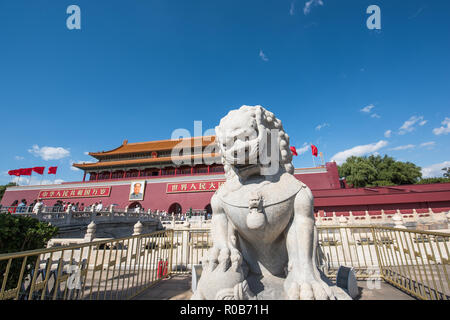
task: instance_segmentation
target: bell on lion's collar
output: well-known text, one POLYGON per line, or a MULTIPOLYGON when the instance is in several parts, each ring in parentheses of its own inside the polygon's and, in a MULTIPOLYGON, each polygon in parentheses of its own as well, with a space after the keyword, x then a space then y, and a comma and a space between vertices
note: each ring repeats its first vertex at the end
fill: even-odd
POLYGON ((263 213, 259 212, 256 210, 250 210, 250 212, 247 216, 246 222, 249 229, 259 229, 264 226, 265 222, 265 217, 263 213))

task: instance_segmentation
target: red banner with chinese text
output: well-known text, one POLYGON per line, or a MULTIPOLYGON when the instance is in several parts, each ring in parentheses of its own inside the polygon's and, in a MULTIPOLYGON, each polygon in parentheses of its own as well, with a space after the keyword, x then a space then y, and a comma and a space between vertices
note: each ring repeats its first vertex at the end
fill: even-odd
POLYGON ((94 187, 90 188, 73 188, 69 189, 51 190, 41 190, 39 194, 39 198, 44 199, 52 199, 75 198, 98 197, 106 197, 110 195, 111 187, 94 187))
POLYGON ((168 183, 166 187, 166 193, 172 193, 195 192, 210 192, 215 191, 226 181, 210 181, 190 182, 172 183, 168 183))

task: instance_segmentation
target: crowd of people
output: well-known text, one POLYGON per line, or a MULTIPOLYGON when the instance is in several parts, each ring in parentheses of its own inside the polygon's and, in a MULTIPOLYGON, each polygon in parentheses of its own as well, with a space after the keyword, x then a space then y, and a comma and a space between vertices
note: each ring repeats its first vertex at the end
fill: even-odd
MULTIPOLYGON (((84 203, 74 202, 66 202, 61 200, 57 200, 53 205, 50 210, 52 212, 87 212, 85 211, 94 212, 99 212, 103 210, 103 206, 102 201, 96 202, 90 205, 86 205, 84 203)), ((32 203, 28 204, 26 199, 22 199, 21 201, 15 200, 8 208, 8 213, 37 213, 43 210, 44 204, 41 199, 35 199, 32 203)))
MULTIPOLYGON (((84 203, 74 202, 66 202, 61 200, 57 200, 50 209, 51 212, 64 212, 68 213, 73 212, 99 212, 107 210, 110 207, 104 208, 102 201, 96 202, 86 206, 84 203)), ((157 209, 146 212, 144 208, 140 206, 136 206, 133 208, 126 208, 126 212, 145 213, 156 215, 162 219, 170 219, 175 218, 183 221, 196 215, 204 215, 205 220, 211 219, 211 214, 204 212, 193 212, 190 210, 183 213, 170 213, 164 210, 157 209)), ((37 214, 43 211, 44 205, 42 199, 35 199, 32 203, 28 204, 26 199, 22 199, 21 201, 15 200, 8 208, 8 213, 32 213, 37 214)))

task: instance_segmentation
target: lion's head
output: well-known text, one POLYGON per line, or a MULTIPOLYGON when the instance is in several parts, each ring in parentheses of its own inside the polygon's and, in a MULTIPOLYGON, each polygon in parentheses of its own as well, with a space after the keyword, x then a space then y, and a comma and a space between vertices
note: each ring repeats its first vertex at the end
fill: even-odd
POLYGON ((281 170, 291 173, 295 171, 291 163, 292 159, 292 154, 289 147, 289 137, 284 131, 280 120, 275 117, 273 113, 260 106, 247 106, 245 105, 238 109, 230 111, 225 117, 221 119, 220 124, 215 128, 216 134, 216 139, 222 155, 222 160, 227 178, 236 174, 241 177, 253 174, 266 174, 274 174, 281 170))

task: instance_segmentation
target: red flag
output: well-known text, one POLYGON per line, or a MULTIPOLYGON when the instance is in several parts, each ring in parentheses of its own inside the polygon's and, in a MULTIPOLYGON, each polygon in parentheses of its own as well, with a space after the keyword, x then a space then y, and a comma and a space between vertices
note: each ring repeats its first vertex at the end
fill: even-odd
POLYGON ((49 167, 48 172, 48 174, 56 174, 57 168, 57 166, 53 167, 49 167))
POLYGON ((291 146, 290 149, 293 154, 293 155, 298 156, 298 154, 295 147, 293 146, 291 146))
POLYGON ((8 173, 9 175, 20 176, 20 170, 12 170, 8 171, 8 173))
POLYGON ((312 155, 314 155, 316 158, 318 155, 318 150, 316 146, 315 145, 311 145, 312 155))
POLYGON ((45 167, 33 167, 32 170, 37 173, 41 175, 45 173, 44 172, 45 167))
POLYGON ((23 168, 19 169, 19 171, 20 175, 29 176, 31 176, 32 172, 32 168, 23 168))

